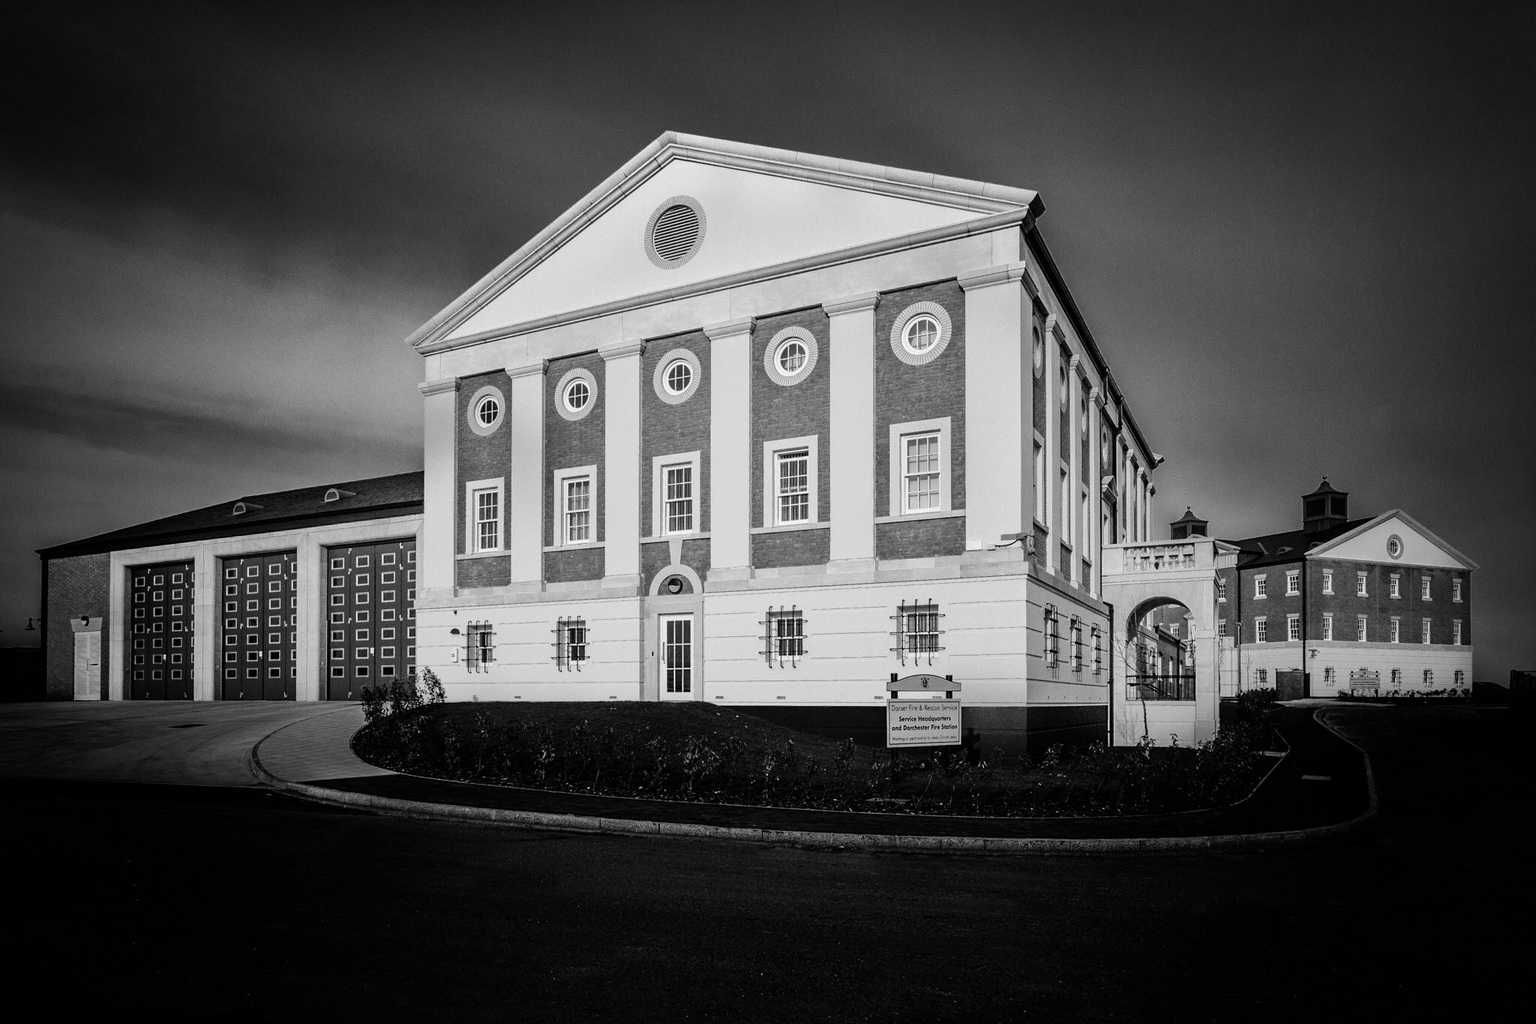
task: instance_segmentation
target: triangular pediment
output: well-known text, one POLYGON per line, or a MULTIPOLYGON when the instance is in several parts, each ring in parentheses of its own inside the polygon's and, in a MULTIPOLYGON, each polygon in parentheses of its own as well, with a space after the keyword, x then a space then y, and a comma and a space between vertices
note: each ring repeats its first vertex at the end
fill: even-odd
POLYGON ((1308 556, 1366 562, 1397 563, 1414 566, 1472 570, 1477 565, 1401 510, 1391 510, 1310 551, 1308 556))
POLYGON ((818 256, 948 228, 1011 211, 1039 211, 1038 196, 1027 190, 667 132, 407 340, 419 348, 491 335, 499 331, 646 296, 694 287, 818 256), (650 229, 659 213, 680 202, 691 204, 699 218, 698 243, 687 258, 672 264, 654 258, 650 229))

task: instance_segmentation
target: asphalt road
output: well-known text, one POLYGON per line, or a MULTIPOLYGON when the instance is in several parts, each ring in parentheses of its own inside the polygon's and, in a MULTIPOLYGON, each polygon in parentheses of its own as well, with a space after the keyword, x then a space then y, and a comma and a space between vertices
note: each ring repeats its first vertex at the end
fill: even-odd
POLYGON ((1516 729, 1502 709, 1332 709, 1327 714, 1373 753, 1383 810, 1369 827, 1333 839, 1264 851, 1192 855, 1002 857, 834 852, 695 841, 566 835, 373 816, 298 802, 261 791, 81 783, 4 782, 3 876, 9 883, 0 959, 13 979, 13 1001, 35 992, 56 1016, 102 1011, 173 1018, 592 1020, 1282 1020, 1525 1019, 1530 1009, 1527 951, 1536 905, 1519 827, 1536 811, 1536 784, 1515 751, 1516 729))

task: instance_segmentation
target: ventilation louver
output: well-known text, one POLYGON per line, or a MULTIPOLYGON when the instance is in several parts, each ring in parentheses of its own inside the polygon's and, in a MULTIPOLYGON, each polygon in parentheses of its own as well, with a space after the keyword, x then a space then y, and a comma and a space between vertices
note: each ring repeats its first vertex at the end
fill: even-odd
POLYGON ((689 255, 698 240, 700 226, 699 215, 689 205, 677 204, 669 207, 658 217, 652 230, 651 244, 656 257, 667 262, 675 262, 689 255))

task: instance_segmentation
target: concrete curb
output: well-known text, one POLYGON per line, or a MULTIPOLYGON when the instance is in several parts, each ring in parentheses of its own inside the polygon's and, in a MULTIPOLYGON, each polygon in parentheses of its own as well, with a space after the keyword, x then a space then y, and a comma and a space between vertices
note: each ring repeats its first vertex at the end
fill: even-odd
POLYGON ((329 788, 322 785, 284 780, 273 775, 260 763, 259 748, 276 730, 253 746, 248 759, 252 772, 263 785, 312 801, 421 819, 463 821, 523 828, 590 834, 664 836, 753 842, 818 848, 1009 854, 1104 854, 1224 850, 1265 847, 1325 838, 1354 828, 1376 814, 1378 804, 1370 759, 1364 750, 1318 717, 1320 708, 1313 719, 1361 753, 1365 765, 1370 801, 1367 811, 1348 821, 1304 829, 1203 836, 1084 838, 936 836, 831 832, 809 830, 754 828, 514 810, 407 800, 329 788))

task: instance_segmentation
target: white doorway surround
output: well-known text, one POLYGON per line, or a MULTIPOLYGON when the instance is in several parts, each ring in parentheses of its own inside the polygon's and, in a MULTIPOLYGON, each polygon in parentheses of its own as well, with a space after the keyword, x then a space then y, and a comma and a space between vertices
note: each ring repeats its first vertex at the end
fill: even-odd
POLYGON ((79 616, 71 619, 74 645, 73 675, 74 679, 73 699, 77 701, 102 700, 101 685, 101 665, 102 647, 101 638, 102 618, 98 616, 79 616))

